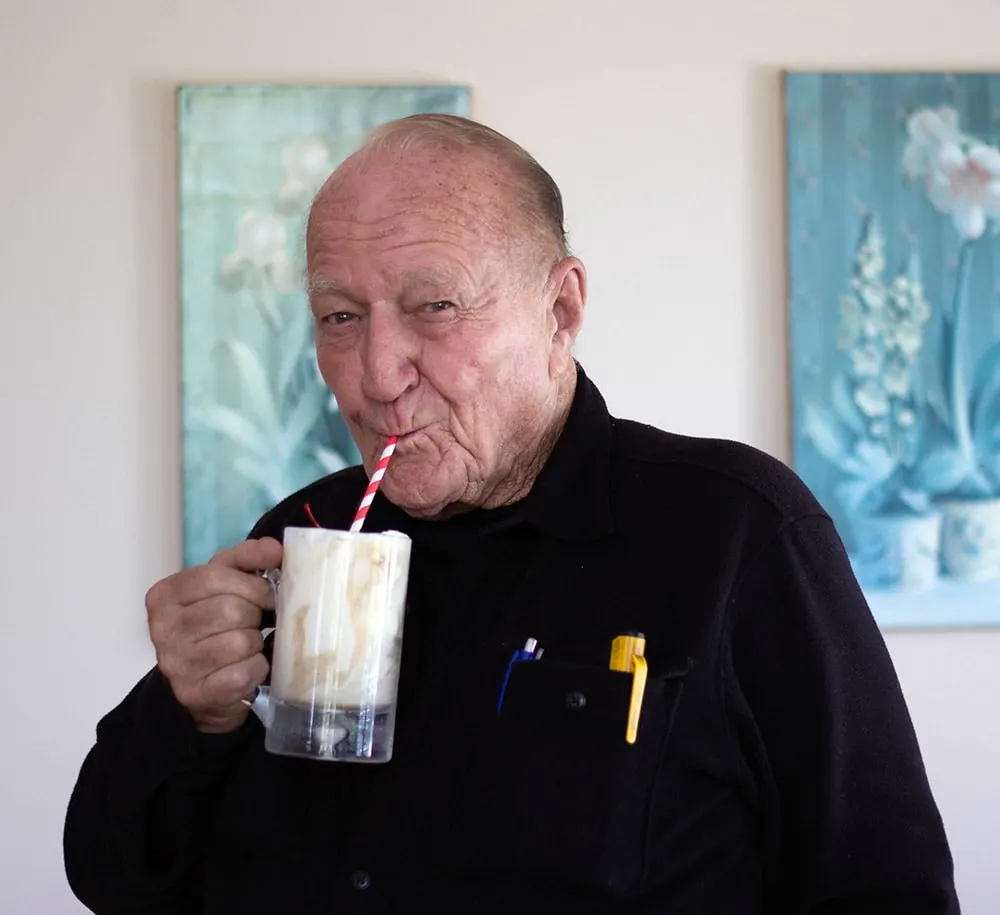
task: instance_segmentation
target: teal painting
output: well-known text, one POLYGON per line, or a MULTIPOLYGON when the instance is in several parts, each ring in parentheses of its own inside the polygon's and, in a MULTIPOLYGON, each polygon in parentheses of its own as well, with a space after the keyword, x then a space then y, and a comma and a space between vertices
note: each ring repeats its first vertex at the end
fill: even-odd
POLYGON ((1000 74, 794 73, 785 78, 789 281, 789 333, 794 467, 836 522, 876 619, 884 628, 924 629, 996 626, 1000 618, 1000 74))
POLYGON ((423 111, 469 115, 470 93, 466 86, 234 86, 184 86, 178 90, 181 351, 183 462, 183 564, 203 563, 219 549, 243 540, 258 517, 282 498, 314 480, 359 460, 335 401, 318 374, 304 280, 304 223, 311 197, 334 168, 360 146, 368 132, 384 121, 423 111))

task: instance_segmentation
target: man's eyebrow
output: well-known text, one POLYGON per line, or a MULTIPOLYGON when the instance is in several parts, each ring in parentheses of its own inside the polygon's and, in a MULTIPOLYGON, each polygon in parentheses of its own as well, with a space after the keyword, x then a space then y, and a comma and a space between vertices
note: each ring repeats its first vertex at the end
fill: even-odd
MULTIPOLYGON (((409 270, 400 277, 401 287, 416 286, 431 286, 440 289, 447 289, 466 285, 467 279, 461 273, 457 274, 452 270, 436 265, 430 265, 409 270)), ((308 278, 307 292, 310 299, 320 296, 337 296, 355 302, 360 300, 345 285, 330 277, 319 274, 313 274, 308 278)))
POLYGON ((455 281, 451 272, 434 265, 407 271, 402 277, 404 285, 427 284, 447 285, 455 281))
POLYGON ((335 280, 318 274, 311 274, 308 280, 307 287, 307 292, 310 299, 316 296, 335 295, 351 299, 354 299, 347 290, 339 283, 335 280))
POLYGON ((469 273, 463 270, 437 265, 430 265, 408 271, 401 276, 401 287, 429 288, 439 293, 453 295, 467 293, 476 286, 474 280, 469 273))

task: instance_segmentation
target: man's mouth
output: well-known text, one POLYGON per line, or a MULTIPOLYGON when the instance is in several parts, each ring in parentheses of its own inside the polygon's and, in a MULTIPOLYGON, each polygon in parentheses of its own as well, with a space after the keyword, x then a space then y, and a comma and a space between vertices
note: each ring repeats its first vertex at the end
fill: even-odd
POLYGON ((412 438, 421 432, 424 427, 421 427, 404 432, 382 433, 383 438, 388 438, 394 435, 396 438, 398 444, 412 438))

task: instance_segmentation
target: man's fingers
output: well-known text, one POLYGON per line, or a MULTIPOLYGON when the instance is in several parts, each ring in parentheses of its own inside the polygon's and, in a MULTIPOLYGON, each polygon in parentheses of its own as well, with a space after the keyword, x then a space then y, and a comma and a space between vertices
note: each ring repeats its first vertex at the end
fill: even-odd
POLYGON ((268 664, 262 653, 261 610, 274 608, 274 591, 270 583, 255 573, 281 567, 282 545, 272 537, 244 542, 221 552, 203 566, 185 569, 155 584, 145 596, 151 636, 156 650, 157 662, 181 704, 189 709, 201 729, 224 731, 237 727, 246 717, 246 707, 239 703, 267 678, 268 664))
POLYGON ((169 603, 177 605, 192 605, 219 595, 232 595, 267 609, 274 608, 274 593, 270 584, 262 578, 227 565, 210 563, 202 566, 185 570, 174 577, 166 599, 169 603))
POLYGON ((269 668, 267 661, 260 653, 216 670, 204 678, 201 684, 200 700, 205 708, 224 708, 250 697, 256 687, 263 683, 267 676, 269 668))
POLYGON ((257 573, 280 567, 282 556, 282 545, 272 537, 259 540, 247 541, 219 552, 207 564, 185 569, 159 581, 146 594, 146 610, 151 614, 166 606, 192 604, 218 594, 233 594, 267 609, 274 608, 274 591, 270 584, 257 573))
POLYGON ((196 649, 203 671, 217 671, 225 667, 248 659, 261 652, 263 647, 263 634, 259 628, 243 628, 219 632, 204 639, 197 644, 196 649))
POLYGON ((225 593, 180 609, 185 617, 183 624, 192 642, 196 644, 217 634, 233 630, 259 630, 262 611, 258 603, 225 593))
POLYGON ((282 561, 283 549, 279 541, 269 536, 258 540, 246 540, 234 546, 220 551, 209 561, 209 565, 221 565, 247 572, 256 572, 279 567, 282 561))
POLYGON ((186 642, 182 650, 168 649, 158 653, 158 663, 165 676, 187 692, 213 673, 229 665, 243 661, 261 652, 263 644, 263 633, 256 627, 219 632, 193 644, 186 642))

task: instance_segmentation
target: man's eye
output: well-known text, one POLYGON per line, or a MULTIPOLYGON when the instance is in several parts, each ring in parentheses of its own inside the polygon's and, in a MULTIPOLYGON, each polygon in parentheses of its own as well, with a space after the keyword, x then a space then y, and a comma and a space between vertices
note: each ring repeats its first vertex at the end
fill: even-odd
POLYGON ((426 312, 433 314, 438 314, 450 310, 454 308, 454 304, 447 301, 434 301, 426 304, 424 307, 426 312))
POLYGON ((351 313, 343 312, 336 312, 328 315, 324 317, 323 322, 330 325, 341 325, 347 323, 355 317, 351 313))

